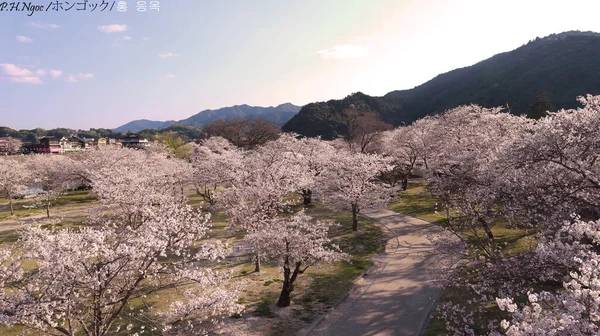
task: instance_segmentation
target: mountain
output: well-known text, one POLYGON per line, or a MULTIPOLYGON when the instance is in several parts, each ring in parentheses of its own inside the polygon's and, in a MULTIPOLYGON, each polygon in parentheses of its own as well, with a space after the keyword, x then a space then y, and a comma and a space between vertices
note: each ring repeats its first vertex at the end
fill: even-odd
POLYGON ((200 128, 207 124, 217 120, 228 119, 244 119, 248 118, 257 119, 263 119, 271 122, 279 126, 284 124, 300 111, 301 107, 289 103, 285 103, 274 107, 261 107, 245 105, 239 105, 212 110, 204 110, 186 119, 178 121, 153 121, 144 119, 132 121, 113 130, 123 132, 138 132, 147 129, 164 129, 176 124, 200 128))
POLYGON ((587 93, 600 94, 600 33, 572 31, 535 39, 512 51, 499 54, 471 66, 454 70, 437 76, 428 82, 409 90, 392 91, 381 97, 373 97, 359 92, 350 95, 343 99, 312 103, 304 106, 299 113, 281 128, 285 131, 291 131, 310 136, 321 135, 325 138, 333 138, 344 133, 342 123, 344 110, 352 103, 360 111, 372 110, 378 113, 381 119, 394 125, 412 122, 426 115, 436 114, 453 107, 465 104, 475 103, 486 107, 509 106, 511 113, 518 114, 528 114, 538 92, 545 90, 554 109, 578 107, 576 97, 587 93))
POLYGON ((176 121, 155 121, 144 119, 135 120, 118 127, 112 130, 117 132, 121 132, 125 133, 130 132, 138 132, 145 129, 159 129, 166 128, 176 123, 176 121))
POLYGON ((196 127, 201 127, 213 121, 224 119, 243 119, 247 118, 262 119, 269 121, 279 126, 283 125, 295 115, 302 108, 289 103, 285 103, 274 107, 262 107, 245 105, 238 105, 230 107, 221 108, 216 110, 204 110, 189 118, 179 121, 178 124, 196 127))

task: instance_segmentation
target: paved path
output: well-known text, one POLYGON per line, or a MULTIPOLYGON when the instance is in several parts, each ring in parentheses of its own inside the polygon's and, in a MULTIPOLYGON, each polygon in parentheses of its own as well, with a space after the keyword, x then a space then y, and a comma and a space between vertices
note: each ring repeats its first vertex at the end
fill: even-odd
POLYGON ((427 270, 435 270, 435 257, 431 252, 431 246, 425 235, 437 231, 437 226, 425 221, 388 210, 378 210, 365 213, 363 215, 378 222, 386 227, 390 236, 386 248, 386 252, 374 258, 375 266, 350 293, 348 298, 326 317, 309 335, 401 335, 406 336, 419 335, 436 299, 441 291, 427 280, 427 270))

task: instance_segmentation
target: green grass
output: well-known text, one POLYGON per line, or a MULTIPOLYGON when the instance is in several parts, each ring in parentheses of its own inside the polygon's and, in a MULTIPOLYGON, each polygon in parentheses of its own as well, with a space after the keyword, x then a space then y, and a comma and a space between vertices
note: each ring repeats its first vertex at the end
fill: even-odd
POLYGON ((409 181, 409 183, 406 191, 402 191, 397 195, 398 201, 392 203, 387 207, 391 210, 422 219, 437 224, 443 224, 447 223, 447 219, 443 209, 437 206, 437 201, 424 189, 428 182, 418 181, 409 181))
MULTIPOLYGON (((92 195, 89 190, 77 190, 75 191, 67 191, 57 199, 51 202, 50 214, 52 215, 64 211, 91 206, 95 204, 97 200, 96 196, 92 195)), ((45 209, 43 204, 36 208, 28 208, 36 203, 36 201, 29 199, 17 199, 13 201, 14 216, 17 218, 25 218, 37 215, 45 214, 45 209)), ((7 198, 0 198, 0 221, 3 221, 11 219, 10 206, 7 198)))

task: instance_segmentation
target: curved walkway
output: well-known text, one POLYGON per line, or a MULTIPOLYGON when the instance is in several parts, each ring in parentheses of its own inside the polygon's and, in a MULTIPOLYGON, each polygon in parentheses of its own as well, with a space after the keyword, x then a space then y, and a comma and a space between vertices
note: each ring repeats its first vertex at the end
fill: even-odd
POLYGON ((438 226, 425 221, 388 210, 374 210, 362 215, 378 222, 386 228, 390 234, 385 253, 374 257, 375 265, 349 294, 348 298, 324 318, 308 335, 401 335, 405 336, 420 335, 427 319, 441 290, 428 280, 427 273, 436 269, 436 259, 426 235, 437 232, 438 226))

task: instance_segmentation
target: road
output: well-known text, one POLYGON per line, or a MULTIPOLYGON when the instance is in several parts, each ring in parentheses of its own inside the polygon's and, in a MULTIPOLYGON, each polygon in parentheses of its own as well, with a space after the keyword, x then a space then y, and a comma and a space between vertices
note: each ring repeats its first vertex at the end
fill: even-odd
POLYGON ((374 257, 375 265, 353 290, 349 293, 349 297, 323 319, 308 335, 349 335, 400 335, 404 336, 419 335, 434 305, 442 290, 428 280, 427 273, 436 268, 436 259, 426 235, 437 231, 439 227, 426 221, 387 210, 377 210, 364 213, 363 215, 382 224, 389 234, 385 253, 374 257))

